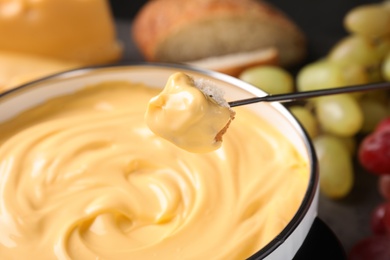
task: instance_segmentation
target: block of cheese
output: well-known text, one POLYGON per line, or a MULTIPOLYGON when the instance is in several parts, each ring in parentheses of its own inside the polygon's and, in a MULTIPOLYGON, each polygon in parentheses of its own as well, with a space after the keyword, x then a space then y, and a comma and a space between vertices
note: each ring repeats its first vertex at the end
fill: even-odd
POLYGON ((49 75, 67 70, 74 69, 80 67, 81 65, 77 63, 73 62, 62 61, 36 56, 21 54, 17 53, 5 52, 0 51, 0 93, 20 85, 49 75))
POLYGON ((0 50, 32 54, 57 59, 81 63, 86 65, 112 62, 121 59, 122 47, 116 38, 115 26, 109 5, 107 0, 0 0, 0 50))

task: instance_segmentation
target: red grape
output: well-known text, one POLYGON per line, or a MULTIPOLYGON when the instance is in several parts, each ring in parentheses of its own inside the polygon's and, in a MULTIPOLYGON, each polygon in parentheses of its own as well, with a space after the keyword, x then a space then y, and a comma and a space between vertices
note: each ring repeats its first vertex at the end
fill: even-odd
POLYGON ((389 201, 390 201, 390 175, 389 175, 385 174, 387 175, 382 175, 379 177, 378 184, 378 189, 380 193, 383 197, 385 199, 389 201))
POLYGON ((390 260, 390 234, 385 234, 383 235, 377 235, 371 236, 360 241, 353 247, 349 253, 348 258, 350 260, 390 260))
POLYGON ((381 131, 376 131, 365 137, 361 143, 358 152, 359 160, 362 166, 372 173, 380 175, 383 174, 390 174, 390 127, 382 127, 381 131))
POLYGON ((374 209, 371 215, 371 229, 374 234, 382 234, 389 233, 390 235, 390 202, 386 202, 381 204, 374 209))

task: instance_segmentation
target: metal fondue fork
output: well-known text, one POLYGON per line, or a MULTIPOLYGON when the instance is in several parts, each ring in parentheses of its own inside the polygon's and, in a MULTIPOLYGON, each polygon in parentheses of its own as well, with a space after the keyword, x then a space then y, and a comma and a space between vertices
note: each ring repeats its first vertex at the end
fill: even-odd
POLYGON ((289 102, 297 100, 328 95, 365 91, 383 89, 390 88, 390 82, 382 82, 378 83, 374 83, 359 85, 339 87, 333 88, 316 90, 308 91, 296 92, 284 94, 268 95, 260 97, 256 97, 245 99, 228 102, 231 108, 232 107, 240 106, 254 103, 263 102, 289 102))

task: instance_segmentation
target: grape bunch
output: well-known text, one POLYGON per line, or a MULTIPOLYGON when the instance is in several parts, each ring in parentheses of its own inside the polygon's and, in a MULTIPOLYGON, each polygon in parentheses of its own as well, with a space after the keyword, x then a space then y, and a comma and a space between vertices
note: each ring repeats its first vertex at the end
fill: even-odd
POLYGON ((385 201, 376 207, 371 214, 371 223, 370 223, 372 235, 359 241, 353 247, 349 253, 349 260, 370 259, 390 259, 390 180, 390 117, 387 117, 378 124, 373 132, 364 137, 358 148, 358 157, 362 166, 369 172, 379 176, 378 187, 380 193, 385 200, 385 201))
MULTIPOLYGON (((390 81, 390 0, 379 3, 362 5, 350 10, 344 17, 344 26, 348 34, 337 42, 328 52, 326 56, 302 67, 298 72, 295 78, 286 69, 276 66, 261 66, 248 69, 240 74, 239 78, 260 88, 271 94, 278 94, 294 91, 304 91, 324 89, 386 81, 390 81)), ((390 115, 390 95, 389 90, 377 90, 373 91, 326 96, 308 99, 304 104, 296 104, 288 107, 291 112, 301 123, 312 140, 318 157, 320 177, 320 190, 322 194, 332 199, 339 199, 348 195, 352 189, 354 182, 353 160, 356 155, 358 136, 373 132, 378 123, 390 115)))

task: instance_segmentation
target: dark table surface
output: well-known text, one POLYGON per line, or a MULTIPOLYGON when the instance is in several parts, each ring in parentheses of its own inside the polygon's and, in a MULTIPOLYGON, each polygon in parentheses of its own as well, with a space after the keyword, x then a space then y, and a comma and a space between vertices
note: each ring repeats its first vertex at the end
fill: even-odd
MULTIPOLYGON (((371 234, 369 223, 370 215, 372 211, 379 203, 383 201, 378 192, 377 185, 377 178, 366 172, 355 161, 355 184, 353 190, 346 198, 335 201, 320 195, 318 215, 330 228, 336 235, 347 252, 359 240, 371 234)), ((343 18, 347 11, 356 6, 368 3, 374 3, 380 1, 354 0, 324 0, 320 1, 300 0, 271 0, 269 1, 282 10, 301 27, 308 39, 308 56, 302 64, 313 61, 326 55, 330 48, 340 39, 347 34, 343 27, 343 18)), ((117 21, 117 27, 118 37, 123 41, 125 48, 124 61, 142 61, 142 57, 134 45, 131 38, 130 33, 131 22, 132 18, 137 12, 144 2, 137 0, 111 0, 111 6, 117 21)))

